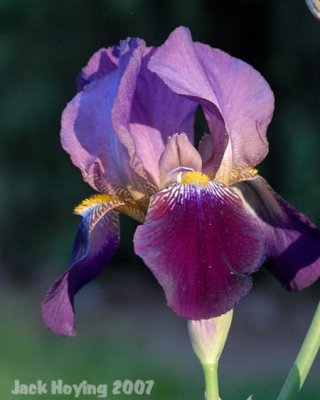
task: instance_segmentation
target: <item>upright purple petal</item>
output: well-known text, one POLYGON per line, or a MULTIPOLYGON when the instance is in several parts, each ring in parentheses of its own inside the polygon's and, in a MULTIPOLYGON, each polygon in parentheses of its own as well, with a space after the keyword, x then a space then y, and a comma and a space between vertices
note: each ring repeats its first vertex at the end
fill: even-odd
POLYGON ((274 102, 273 94, 269 86, 259 73, 246 63, 221 51, 199 43, 193 43, 190 32, 185 28, 181 27, 173 31, 163 46, 156 51, 149 63, 150 70, 154 72, 176 93, 198 101, 202 106, 212 135, 214 154, 214 158, 210 160, 210 167, 215 174, 222 161, 222 165, 218 175, 220 181, 231 181, 230 177, 235 175, 258 164, 266 155, 268 151, 268 145, 266 137, 266 129, 272 117, 274 102))
POLYGON ((164 151, 161 156, 159 163, 160 176, 161 186, 165 186, 165 184, 171 181, 177 182, 176 176, 177 177, 178 172, 183 170, 188 171, 202 171, 202 162, 200 154, 198 152, 188 139, 187 135, 183 133, 184 134, 176 134, 169 138, 164 151))
POLYGON ((74 321, 74 309, 73 300, 75 295, 81 288, 99 275, 105 265, 110 261, 118 247, 119 241, 119 230, 118 215, 112 209, 124 203, 116 199, 105 204, 98 204, 88 208, 83 214, 83 218, 79 226, 75 241, 71 263, 69 268, 49 289, 42 304, 42 313, 45 324, 50 330, 56 334, 66 336, 75 336, 74 321))
POLYGON ((120 119, 127 117, 119 112, 119 103, 123 102, 125 108, 129 98, 132 97, 145 47, 144 42, 134 39, 129 39, 121 44, 119 51, 119 64, 118 68, 86 85, 83 91, 79 92, 67 106, 63 113, 62 120, 61 138, 63 147, 71 156, 73 163, 80 168, 86 181, 99 191, 115 194, 120 191, 129 195, 127 187, 134 187, 136 191, 144 193, 149 185, 144 168, 135 151, 135 144, 127 131, 121 128, 120 119), (124 92, 127 86, 127 93, 124 92))
POLYGON ((78 91, 83 90, 85 86, 91 82, 111 73, 118 67, 119 61, 119 47, 115 46, 111 48, 103 48, 94 53, 90 59, 87 65, 83 68, 78 77, 78 91))
MULTIPOLYGON (((214 152, 212 138, 208 133, 205 133, 202 137, 199 143, 198 151, 201 156, 204 165, 203 172, 207 174, 207 165, 213 162, 214 155, 213 157, 214 152)), ((208 171, 208 176, 210 173, 210 168, 208 171)))
POLYGON ((290 290, 300 290, 314 283, 320 276, 320 232, 310 220, 305 215, 301 214, 271 189, 271 188, 261 176, 237 185, 248 207, 251 211, 257 217, 265 235, 267 247, 267 254, 271 261, 270 271, 279 279, 283 286, 290 290))
POLYGON ((155 49, 149 49, 143 58, 134 93, 134 97, 128 95, 128 89, 130 82, 123 86, 124 93, 119 102, 119 106, 123 111, 120 121, 122 126, 129 132, 135 144, 137 155, 142 162, 149 175, 149 179, 159 188, 159 169, 158 164, 161 155, 167 142, 168 137, 176 133, 185 132, 192 144, 193 142, 193 134, 194 116, 195 110, 198 105, 194 102, 179 96, 167 87, 157 75, 153 73, 147 68, 147 64, 155 49))
POLYGON ((205 187, 192 184, 181 185, 175 184, 155 194, 152 198, 145 223, 137 228, 134 239, 135 251, 151 270, 165 291, 168 304, 177 314, 191 320, 206 319, 217 316, 228 311, 243 297, 248 293, 251 287, 251 280, 248 274, 257 270, 263 261, 264 251, 260 228, 255 219, 244 208, 240 199, 230 188, 210 181, 205 187))

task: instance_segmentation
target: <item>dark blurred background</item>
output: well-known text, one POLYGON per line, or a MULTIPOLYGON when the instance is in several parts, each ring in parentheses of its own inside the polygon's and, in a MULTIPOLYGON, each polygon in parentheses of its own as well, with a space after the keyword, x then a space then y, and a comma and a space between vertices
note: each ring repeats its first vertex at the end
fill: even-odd
MULTIPOLYGON (((156 383, 151 399, 201 399, 202 383, 201 372, 188 344, 185 322, 167 309, 163 294, 148 270, 132 252, 132 240, 135 224, 127 219, 122 219, 122 241, 120 251, 98 281, 82 291, 77 300, 78 320, 78 337, 74 339, 56 338, 43 327, 40 315, 40 302, 48 286, 67 267, 78 219, 72 212, 73 207, 93 191, 82 182, 81 175, 61 148, 59 140, 60 118, 62 110, 75 93, 77 74, 97 49, 115 44, 129 36, 143 37, 149 45, 160 45, 175 27, 182 25, 190 27, 194 39, 222 49, 252 65, 264 75, 275 93, 276 107, 273 121, 269 129, 270 153, 259 170, 280 194, 320 225, 320 112, 320 22, 313 18, 303 0, 261 1, 164 0, 160 2, 143 0, 48 1, 32 0, 0 0, 0 120, 1 137, 0 155, 0 227, 0 315, 0 394, 3 399, 10 398, 10 388, 14 380, 63 379, 68 383, 77 383, 84 379, 97 383, 111 383, 115 379, 154 379, 156 383)), ((289 294, 264 270, 256 273, 254 291, 237 308, 232 332, 221 362, 221 387, 223 399, 244 399, 254 392, 254 400, 274 399, 304 336, 319 296, 319 284, 298 294, 289 294)), ((317 361, 300 399, 320 399, 319 365, 317 361)))

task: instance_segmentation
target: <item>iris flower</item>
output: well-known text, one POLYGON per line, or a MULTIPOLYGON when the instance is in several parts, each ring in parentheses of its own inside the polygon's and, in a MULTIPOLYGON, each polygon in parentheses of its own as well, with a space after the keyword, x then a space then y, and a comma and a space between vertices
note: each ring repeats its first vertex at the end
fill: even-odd
POLYGON ((81 170, 84 180, 99 193, 81 203, 74 211, 82 217, 76 237, 70 267, 48 290, 42 306, 44 320, 49 329, 60 335, 74 335, 74 295, 91 280, 97 277, 116 251, 119 243, 119 212, 140 222, 134 236, 134 252, 142 258, 162 287, 168 304, 178 315, 191 320, 208 319, 225 313, 250 291, 252 284, 251 274, 258 270, 266 260, 272 260, 270 270, 288 290, 299 290, 315 282, 320 275, 320 233, 311 222, 274 192, 255 168, 268 154, 267 128, 272 118, 274 106, 273 93, 264 78, 248 64, 222 51, 192 40, 189 29, 181 27, 172 32, 165 43, 157 48, 147 47, 142 39, 130 38, 111 48, 104 48, 95 53, 79 76, 77 94, 65 108, 62 118, 61 138, 63 147, 70 155, 73 163, 81 170), (202 108, 209 130, 203 137, 198 148, 194 148, 194 117, 198 107, 202 108))

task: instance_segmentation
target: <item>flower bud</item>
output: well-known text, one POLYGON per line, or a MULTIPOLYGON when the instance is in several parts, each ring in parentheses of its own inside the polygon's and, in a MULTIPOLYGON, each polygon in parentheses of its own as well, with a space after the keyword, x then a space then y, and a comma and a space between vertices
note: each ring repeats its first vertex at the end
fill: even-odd
POLYGON ((189 333, 193 349, 200 361, 202 365, 217 364, 225 344, 232 320, 233 310, 232 310, 218 317, 217 317, 206 320, 197 320, 188 321, 189 333))

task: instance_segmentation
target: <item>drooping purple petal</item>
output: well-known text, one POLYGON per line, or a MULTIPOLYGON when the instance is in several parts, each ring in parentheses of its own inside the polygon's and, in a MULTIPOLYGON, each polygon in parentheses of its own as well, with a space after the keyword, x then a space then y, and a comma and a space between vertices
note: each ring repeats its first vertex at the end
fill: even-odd
POLYGON ((267 248, 267 254, 271 261, 270 271, 279 279, 283 286, 290 290, 300 290, 314 283, 320 276, 320 232, 308 218, 295 209, 271 189, 271 188, 261 176, 237 185, 248 207, 257 217, 265 235, 267 248))
POLYGON ((81 288, 99 275, 105 265, 110 261, 118 247, 119 241, 119 228, 118 215, 112 209, 123 204, 120 200, 115 200, 108 203, 98 204, 87 209, 83 214, 83 218, 79 226, 75 241, 71 263, 69 268, 49 289, 42 304, 42 313, 45 324, 50 330, 56 334, 66 336, 75 336, 74 319, 74 307, 73 300, 75 295, 81 288))
POLYGON ((156 73, 174 92, 197 101, 202 105, 213 140, 214 159, 210 159, 210 165, 215 174, 222 161, 220 173, 221 179, 227 181, 229 176, 257 165, 266 155, 268 151, 268 145, 266 137, 266 129, 272 117, 274 102, 273 94, 269 86, 259 73, 246 63, 221 51, 199 43, 193 43, 190 33, 186 28, 181 27, 173 31, 165 43, 155 53, 149 63, 150 70, 156 73))
POLYGON ((205 319, 220 315, 231 309, 251 289, 251 278, 247 275, 258 269, 264 258, 264 245, 261 239, 261 230, 254 217, 245 210, 240 199, 230 188, 210 181, 207 186, 203 187, 191 184, 187 185, 175 184, 155 194, 152 198, 145 223, 137 228, 134 239, 135 251, 151 270, 165 291, 168 304, 179 315, 192 320, 205 319))
POLYGON ((136 155, 134 142, 127 131, 123 129, 117 130, 113 123, 114 118, 119 126, 119 111, 115 112, 116 116, 111 118, 116 104, 122 101, 126 104, 128 100, 133 94, 145 46, 144 42, 136 39, 129 39, 121 43, 119 50, 119 64, 118 68, 86 85, 83 91, 79 92, 67 106, 63 113, 62 120, 61 138, 63 147, 71 156, 73 163, 80 168, 85 180, 97 190, 113 194, 127 192, 127 186, 133 186, 138 191, 144 192, 148 184, 145 171, 141 162, 136 155), (123 92, 127 86, 127 95, 123 92))
POLYGON ((193 134, 194 116, 195 110, 198 105, 194 102, 179 96, 168 88, 157 75, 153 73, 147 68, 147 64, 155 49, 148 49, 143 58, 133 98, 130 88, 131 83, 129 74, 126 83, 119 90, 118 100, 115 104, 114 114, 113 118, 115 129, 118 131, 125 129, 132 138, 135 144, 135 148, 137 155, 142 162, 144 167, 149 174, 149 178, 155 186, 159 187, 159 169, 158 164, 161 155, 167 142, 168 137, 176 133, 185 132, 192 144, 193 142, 193 134), (114 118, 119 112, 119 119, 114 118))
POLYGON ((165 148, 160 158, 159 165, 161 187, 171 180, 177 181, 176 176, 179 170, 192 171, 202 171, 202 162, 200 154, 198 152, 190 142, 186 134, 176 134, 169 138, 165 148))

